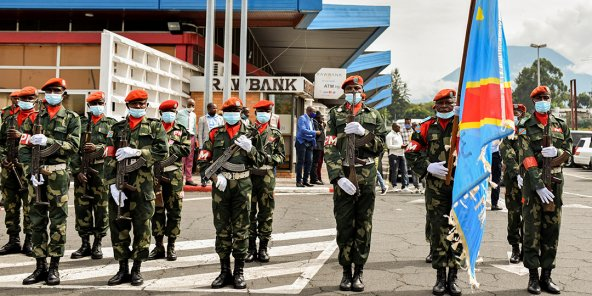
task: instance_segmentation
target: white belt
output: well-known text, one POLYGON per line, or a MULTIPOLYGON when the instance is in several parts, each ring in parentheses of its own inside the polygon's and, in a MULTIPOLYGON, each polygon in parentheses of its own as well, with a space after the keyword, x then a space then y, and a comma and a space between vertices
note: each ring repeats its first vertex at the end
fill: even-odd
POLYGON ((274 169, 274 167, 270 165, 264 165, 258 168, 255 169, 259 170, 270 170, 274 169))
POLYGON ((53 172, 62 170, 66 170, 67 166, 66 164, 59 164, 55 165, 45 165, 41 166, 41 169, 47 172, 53 172))
POLYGON ((562 168, 560 167, 555 167, 557 168, 552 168, 551 173, 553 174, 557 174, 562 172, 562 168))
POLYGON ((163 172, 168 172, 177 170, 180 168, 176 165, 170 165, 166 167, 163 170, 163 172))
POLYGON ((221 172, 221 173, 226 179, 233 180, 237 180, 245 178, 248 178, 250 175, 250 171, 246 171, 242 172, 221 172))
POLYGON ((94 161, 94 164, 100 164, 104 163, 104 158, 102 159, 98 159, 94 161))
MULTIPOLYGON (((365 164, 355 164, 355 167, 360 167, 365 166, 371 164, 375 162, 374 158, 373 158, 369 157, 371 158, 361 159, 359 160, 365 161, 365 164)), ((349 166, 347 159, 344 159, 342 162, 342 166, 349 166)))

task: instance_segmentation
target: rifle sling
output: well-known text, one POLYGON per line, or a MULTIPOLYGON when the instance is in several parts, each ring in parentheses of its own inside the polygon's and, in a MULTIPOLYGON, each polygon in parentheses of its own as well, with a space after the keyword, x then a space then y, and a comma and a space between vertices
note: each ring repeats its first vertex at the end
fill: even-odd
POLYGON ((373 133, 369 132, 369 133, 360 138, 356 138, 355 145, 356 149, 357 148, 361 147, 371 142, 374 138, 375 137, 373 133))
POLYGON ((44 149, 40 149, 39 155, 41 158, 45 158, 50 156, 52 155, 59 150, 61 146, 57 143, 54 142, 52 145, 44 149))

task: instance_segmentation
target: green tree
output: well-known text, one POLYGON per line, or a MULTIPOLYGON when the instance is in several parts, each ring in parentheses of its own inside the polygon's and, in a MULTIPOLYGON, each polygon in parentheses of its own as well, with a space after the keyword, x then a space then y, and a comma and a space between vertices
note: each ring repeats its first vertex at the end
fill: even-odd
POLYGON ((405 111, 409 108, 411 104, 409 100, 410 94, 407 83, 402 80, 399 70, 396 68, 391 71, 391 82, 392 104, 385 108, 384 114, 387 122, 393 122, 404 117, 405 111))
MULTIPOLYGON (((569 95, 567 91, 567 86, 562 82, 563 74, 560 69, 556 67, 548 60, 544 58, 540 58, 540 76, 541 84, 547 86, 551 89, 552 105, 562 107, 569 101, 569 95)), ((530 98, 530 94, 537 85, 537 63, 536 59, 531 66, 523 68, 518 75, 515 82, 516 87, 513 91, 513 99, 514 103, 522 103, 531 111, 534 107, 532 101, 530 98)))
POLYGON ((405 118, 409 118, 422 119, 433 115, 434 114, 434 110, 432 108, 432 103, 424 103, 420 104, 412 104, 405 110, 404 115, 405 118))

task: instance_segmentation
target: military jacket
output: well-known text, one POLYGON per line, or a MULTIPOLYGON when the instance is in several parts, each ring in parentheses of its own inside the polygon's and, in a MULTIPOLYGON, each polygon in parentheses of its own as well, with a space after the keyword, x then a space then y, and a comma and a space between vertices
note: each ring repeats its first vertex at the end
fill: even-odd
MULTIPOLYGON (((62 106, 52 120, 46 109, 42 109, 37 116, 42 127, 43 133, 48 139, 47 146, 41 148, 49 148, 52 144, 57 143, 60 147, 57 152, 45 159, 43 164, 47 165, 66 164, 67 166, 71 163, 72 157, 78 153, 80 138, 81 125, 79 116, 76 113, 62 106)), ((32 158, 32 147, 22 141, 26 137, 32 136, 33 132, 34 122, 28 120, 22 123, 22 133, 27 134, 21 138, 21 143, 19 147, 19 159, 24 166, 25 172, 30 172, 29 166, 32 158)))
MULTIPOLYGON (((90 120, 91 128, 91 137, 90 142, 96 145, 96 150, 105 149, 108 143, 108 139, 107 137, 111 128, 111 126, 117 122, 115 119, 109 117, 103 116, 96 124, 90 120)), ((83 139, 81 139, 81 144, 78 153, 73 157, 72 162, 72 170, 73 174, 77 174, 81 171, 82 156, 84 148, 83 145, 83 139)), ((102 173, 104 165, 104 159, 105 158, 101 157, 96 159, 92 167, 102 173)), ((87 117, 81 117, 81 138, 86 131, 89 121, 87 117)))
POLYGON ((284 140, 279 129, 277 129, 269 125, 261 134, 260 132, 261 147, 263 147, 262 151, 264 154, 264 161, 263 165, 277 166, 283 162, 285 158, 285 149, 284 140))
MULTIPOLYGON (((8 152, 7 140, 7 132, 9 129, 11 123, 14 119, 14 125, 16 129, 22 132, 22 128, 26 121, 32 122, 33 116, 30 116, 24 120, 20 127, 16 121, 18 113, 14 113, 16 114, 8 116, 3 122, 0 128, 0 161, 4 160, 7 156, 8 152)), ((12 180, 15 182, 9 181, 3 181, 0 187, 15 188, 18 186, 16 182, 14 174, 6 169, 2 169, 0 172, 0 176, 2 180, 12 180)), ((20 174, 22 184, 26 184, 26 179, 22 167, 16 166, 17 173, 20 174)), ((15 147, 18 151, 19 147, 19 143, 20 139, 16 139, 15 147)), ((38 114, 35 112, 31 114, 38 114)))
POLYGON ((1 118, 0 123, 2 123, 6 122, 7 118, 8 117, 17 113, 21 109, 17 106, 18 107, 13 107, 12 104, 11 105, 4 107, 1 111, 1 118), (16 110, 11 110, 14 108, 16 110))
POLYGON ((504 174, 504 178, 515 179, 519 173, 520 168, 518 156, 519 146, 518 138, 517 134, 504 138, 499 147, 502 159, 505 166, 504 174))
POLYGON ((453 119, 450 119, 445 128, 442 128, 438 117, 432 117, 420 125, 420 132, 412 134, 411 141, 406 150, 405 156, 409 163, 412 170, 416 173, 423 177, 427 174, 427 168, 430 163, 440 162, 445 161, 444 166, 447 166, 448 162, 453 124, 453 119))
POLYGON ((169 148, 169 155, 176 155, 177 159, 174 164, 175 165, 181 168, 183 164, 182 162, 182 158, 187 156, 190 154, 190 150, 191 142, 189 138, 189 134, 185 127, 179 124, 175 123, 171 129, 167 132, 167 136, 169 148))
MULTIPOLYGON (((519 157, 520 163, 526 172, 524 179, 534 186, 534 189, 540 189, 545 187, 542 177, 542 163, 543 157, 541 153, 542 149, 542 141, 544 133, 544 127, 536 118, 533 114, 531 117, 520 124, 518 128, 519 150, 519 157)), ((571 154, 573 143, 570 131, 565 121, 552 115, 549 115, 548 124, 550 124, 549 128, 549 132, 552 138, 552 144, 558 151, 557 158, 564 153, 571 154)))
MULTIPOLYGON (((340 178, 345 176, 343 168, 345 161, 346 153, 348 142, 348 137, 344 131, 347 122, 347 118, 351 111, 348 103, 331 108, 329 112, 325 142, 325 152, 324 156, 328 172, 329 178, 333 184, 340 178)), ((354 122, 359 122, 366 130, 365 137, 369 134, 374 134, 373 139, 361 146, 356 148, 356 157, 360 159, 366 159, 378 157, 384 148, 385 137, 387 133, 383 118, 378 111, 363 104, 354 118, 354 122)), ((358 140, 363 137, 355 135, 358 140)))
POLYGON ((139 189, 143 194, 147 201, 154 199, 153 166, 156 161, 161 161, 167 157, 169 148, 166 133, 160 121, 155 119, 148 118, 145 116, 139 124, 131 131, 127 118, 114 124, 109 132, 107 136, 107 153, 105 167, 105 178, 108 185, 116 183, 117 171, 117 161, 115 157, 116 150, 120 147, 119 142, 121 135, 125 133, 128 141, 129 147, 141 150, 141 157, 146 160, 146 164, 135 171, 128 174, 127 182, 132 186, 139 189))

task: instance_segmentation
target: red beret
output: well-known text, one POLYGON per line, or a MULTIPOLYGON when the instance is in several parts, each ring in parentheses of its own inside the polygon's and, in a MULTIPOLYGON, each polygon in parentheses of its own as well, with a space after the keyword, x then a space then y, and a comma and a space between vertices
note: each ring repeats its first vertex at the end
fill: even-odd
POLYGON ((161 103, 159 107, 159 110, 163 111, 172 109, 176 109, 178 106, 178 102, 174 100, 170 99, 161 103))
POLYGON ((242 102, 240 99, 235 97, 231 97, 223 103, 223 105, 221 109, 222 110, 224 111, 226 108, 233 107, 243 107, 242 102))
POLYGON ((526 113, 527 110, 526 109, 525 105, 521 104, 514 104, 513 107, 514 110, 518 110, 522 112, 522 113, 526 113))
POLYGON ((342 84, 341 88, 344 89, 345 89, 346 86, 350 84, 357 84, 363 86, 364 82, 362 77, 358 75, 354 75, 347 78, 342 84))
POLYGON ((41 89, 44 90, 48 87, 51 86, 60 86, 66 89, 66 82, 64 79, 60 78, 51 78, 43 85, 41 89))
POLYGON ((443 89, 439 91, 434 98, 433 101, 439 101, 439 100, 451 97, 454 98, 456 97, 456 91, 453 89, 443 89))
MULTIPOLYGON (((19 91, 18 96, 36 96, 38 95, 38 91, 35 87, 31 86, 27 86, 23 88, 22 88, 20 92, 19 91)), ((12 97, 12 94, 11 95, 12 97)))
POLYGON ((542 85, 541 86, 537 86, 532 92, 531 91, 530 98, 534 98, 540 95, 550 95, 551 91, 550 91, 549 87, 542 85))
POLYGON ((139 89, 135 90, 133 90, 126 96, 125 101, 127 103, 140 100, 146 100, 148 99, 148 95, 146 91, 139 89))
POLYGON ((260 101, 256 103, 253 107, 255 109, 271 109, 274 105, 274 103, 270 101, 266 100, 260 100, 260 101))
POLYGON ((10 93, 9 97, 19 97, 20 95, 20 91, 16 90, 18 91, 14 91, 10 93))
POLYGON ((90 94, 86 99, 86 101, 87 103, 103 99, 105 99, 105 95, 102 91, 98 91, 90 94))

